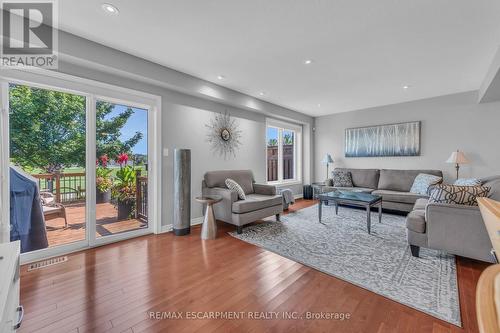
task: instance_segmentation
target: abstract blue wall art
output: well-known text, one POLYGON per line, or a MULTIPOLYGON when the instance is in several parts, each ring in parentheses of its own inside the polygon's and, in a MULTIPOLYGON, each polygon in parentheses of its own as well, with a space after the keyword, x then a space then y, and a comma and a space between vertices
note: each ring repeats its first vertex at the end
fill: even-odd
POLYGON ((410 122, 357 128, 345 129, 345 157, 372 157, 405 156, 420 156, 420 135, 421 121, 410 122))

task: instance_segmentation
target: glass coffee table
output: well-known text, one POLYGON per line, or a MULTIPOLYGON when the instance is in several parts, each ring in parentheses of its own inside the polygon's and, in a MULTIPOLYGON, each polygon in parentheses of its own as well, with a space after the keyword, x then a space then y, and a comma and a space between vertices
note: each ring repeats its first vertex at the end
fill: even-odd
POLYGON ((323 182, 313 182, 315 183, 311 183, 311 185, 313 189, 313 199, 317 199, 319 194, 323 193, 325 191, 323 190, 326 186, 327 185, 323 182))
POLYGON ((335 206, 335 213, 338 214, 338 206, 341 204, 364 207, 367 213, 367 230, 369 235, 371 232, 371 207, 378 206, 379 223, 381 222, 382 216, 382 196, 374 195, 368 193, 351 191, 336 190, 326 193, 322 193, 318 195, 319 202, 318 207, 318 217, 320 224, 322 217, 322 209, 323 203, 328 205, 331 201, 335 206))

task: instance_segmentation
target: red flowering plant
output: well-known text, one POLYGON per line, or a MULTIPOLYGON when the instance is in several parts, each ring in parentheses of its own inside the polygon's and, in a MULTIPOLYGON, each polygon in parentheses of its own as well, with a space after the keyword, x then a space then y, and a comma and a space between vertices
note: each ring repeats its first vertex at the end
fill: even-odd
POLYGON ((118 155, 117 162, 120 166, 120 170, 117 171, 115 183, 112 190, 112 194, 114 198, 118 201, 123 202, 133 202, 135 198, 136 184, 136 173, 133 167, 127 164, 129 158, 127 153, 122 153, 118 155))
POLYGON ((108 168, 109 157, 105 154, 95 160, 97 165, 96 172, 96 187, 99 192, 104 193, 110 190, 113 185, 113 181, 111 175, 112 170, 108 168))
POLYGON ((122 153, 118 155, 117 162, 120 166, 122 169, 125 164, 126 167, 129 158, 127 153, 122 153))

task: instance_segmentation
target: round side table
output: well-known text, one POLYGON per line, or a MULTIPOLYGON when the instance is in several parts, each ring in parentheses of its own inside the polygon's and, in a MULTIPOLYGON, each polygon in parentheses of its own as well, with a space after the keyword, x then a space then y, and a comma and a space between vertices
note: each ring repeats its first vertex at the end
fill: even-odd
POLYGON ((195 200, 202 204, 206 204, 206 209, 201 234, 201 239, 207 240, 210 239, 215 239, 217 234, 217 227, 213 209, 213 205, 221 201, 223 197, 216 195, 208 196, 196 197, 195 200))

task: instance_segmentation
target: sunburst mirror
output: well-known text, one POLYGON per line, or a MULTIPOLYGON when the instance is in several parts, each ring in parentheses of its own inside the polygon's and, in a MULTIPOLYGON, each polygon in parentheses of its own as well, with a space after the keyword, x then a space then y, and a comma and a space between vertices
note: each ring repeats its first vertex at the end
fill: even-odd
POLYGON ((241 131, 238 123, 235 119, 231 118, 227 111, 223 113, 216 113, 206 126, 208 130, 207 139, 211 146, 211 150, 226 159, 230 157, 236 157, 236 152, 239 148, 241 144, 241 131))

